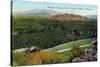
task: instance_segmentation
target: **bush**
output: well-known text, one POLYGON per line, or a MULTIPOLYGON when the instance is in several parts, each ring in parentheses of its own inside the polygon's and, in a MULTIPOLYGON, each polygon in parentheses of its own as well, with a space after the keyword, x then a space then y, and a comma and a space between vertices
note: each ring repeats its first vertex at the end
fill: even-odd
POLYGON ((26 65, 26 55, 25 54, 21 52, 22 53, 15 52, 17 53, 13 53, 13 58, 12 56, 13 64, 14 66, 19 65, 26 65))
POLYGON ((73 46, 73 48, 71 50, 72 58, 78 57, 82 55, 83 52, 82 51, 79 47, 80 46, 73 46))
POLYGON ((33 53, 25 54, 21 53, 23 54, 20 53, 15 53, 13 58, 15 59, 13 59, 14 63, 17 63, 17 65, 30 65, 43 64, 49 64, 62 63, 69 62, 70 58, 67 56, 53 52, 42 51, 33 53))

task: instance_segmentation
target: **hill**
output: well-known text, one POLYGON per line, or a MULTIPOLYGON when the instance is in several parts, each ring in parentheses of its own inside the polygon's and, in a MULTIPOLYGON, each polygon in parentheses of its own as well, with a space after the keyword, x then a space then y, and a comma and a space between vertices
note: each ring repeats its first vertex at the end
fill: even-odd
POLYGON ((53 19, 61 21, 84 21, 88 20, 88 18, 84 16, 72 14, 64 13, 66 14, 61 14, 55 15, 49 18, 52 19, 53 19))
POLYGON ((47 49, 47 51, 51 51, 62 52, 69 50, 74 46, 86 47, 90 46, 90 45, 92 41, 92 39, 81 39, 83 40, 78 40, 69 42, 67 43, 61 44, 55 47, 47 49))

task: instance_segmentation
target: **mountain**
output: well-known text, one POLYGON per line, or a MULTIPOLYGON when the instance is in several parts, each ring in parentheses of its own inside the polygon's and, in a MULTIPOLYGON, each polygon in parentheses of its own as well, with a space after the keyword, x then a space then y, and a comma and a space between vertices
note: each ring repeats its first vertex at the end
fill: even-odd
POLYGON ((59 11, 47 9, 32 9, 30 10, 17 11, 13 11, 13 15, 16 16, 46 16, 50 18, 48 19, 55 19, 61 21, 82 21, 90 19, 96 19, 96 16, 94 15, 88 16, 84 16, 73 14, 64 13, 59 11))
POLYGON ((58 12, 53 10, 41 9, 31 9, 33 10, 28 10, 24 11, 26 10, 22 11, 17 11, 13 12, 13 15, 22 16, 52 16, 60 13, 58 12))
POLYGON ((72 14, 64 13, 66 14, 61 14, 55 15, 49 18, 52 19, 53 19, 61 21, 84 21, 88 20, 88 18, 84 16, 72 14))

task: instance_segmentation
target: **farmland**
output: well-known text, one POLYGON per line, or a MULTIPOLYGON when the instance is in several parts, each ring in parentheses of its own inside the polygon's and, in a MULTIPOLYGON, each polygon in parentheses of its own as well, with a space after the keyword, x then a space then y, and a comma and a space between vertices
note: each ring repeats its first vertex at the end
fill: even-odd
MULTIPOLYGON (((14 62, 13 60, 15 66, 16 65, 30 65, 35 64, 33 65, 40 64, 49 64, 53 63, 51 64, 58 63, 66 63, 71 62, 71 60, 73 57, 73 55, 71 51, 66 51, 58 53, 60 52, 56 52, 64 48, 64 47, 68 47, 66 49, 70 48, 70 46, 71 44, 72 47, 73 49, 74 46, 78 46, 77 47, 79 46, 73 43, 77 42, 77 44, 83 44, 81 45, 88 44, 89 44, 89 46, 85 48, 87 48, 91 46, 91 40, 89 39, 85 39, 87 40, 80 40, 72 42, 70 42, 67 44, 66 42, 66 45, 62 46, 62 44, 60 47, 58 46, 52 49, 51 47, 51 49, 47 49, 35 52, 36 53, 32 52, 34 53, 29 53, 27 54, 22 52, 18 53, 20 52, 13 52, 13 58, 14 62), (89 40, 90 42, 88 42, 89 40), (69 44, 70 44, 69 46, 68 44, 69 44), (84 42, 81 42, 82 41, 84 42)), ((82 49, 79 51, 81 54, 82 56, 82 51, 84 54, 84 48, 80 48, 82 49)))
POLYGON ((13 19, 12 26, 13 24, 12 33, 13 34, 15 35, 12 36, 12 44, 15 44, 11 46, 13 47, 11 48, 16 49, 26 47, 30 47, 34 46, 38 47, 42 49, 50 48, 58 45, 61 44, 72 41, 82 39, 91 38, 96 37, 97 32, 96 27, 96 21, 65 21, 63 22, 55 20, 48 19, 47 17, 35 17, 31 16, 33 17, 14 17, 13 19), (77 30, 75 31, 80 33, 79 37, 77 34, 74 34, 74 30, 77 30), (13 33, 17 33, 15 34, 13 33))
POLYGON ((51 19, 47 18, 49 17, 33 16, 13 16, 12 23, 12 45, 13 61, 13 65, 30 65, 43 64, 60 63, 66 63, 71 62, 74 57, 83 55, 85 49, 91 46, 92 39, 97 37, 97 25, 96 21, 91 20, 85 21, 62 21, 51 19), (17 49, 26 48, 30 48, 32 47, 36 47, 40 49, 40 51, 30 53, 18 52, 13 52, 17 49), (67 49, 71 49, 69 50, 67 52, 67 49), (66 51, 63 51, 64 50, 66 51))

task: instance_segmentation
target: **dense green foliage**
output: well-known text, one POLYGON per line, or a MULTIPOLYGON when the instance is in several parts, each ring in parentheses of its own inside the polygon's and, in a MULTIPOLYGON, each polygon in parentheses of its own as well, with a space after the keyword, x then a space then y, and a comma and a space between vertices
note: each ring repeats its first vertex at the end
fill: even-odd
POLYGON ((30 47, 34 46, 38 47, 42 49, 53 47, 63 43, 65 43, 76 40, 88 38, 96 37, 96 31, 97 33, 96 26, 96 21, 63 21, 63 22, 47 18, 48 17, 36 17, 33 16, 29 17, 13 17, 12 26, 13 24, 12 33, 12 45, 13 49, 21 48, 26 47, 30 47), (80 35, 78 36, 73 33, 76 33, 72 30, 77 30, 75 31, 79 32, 80 35))

